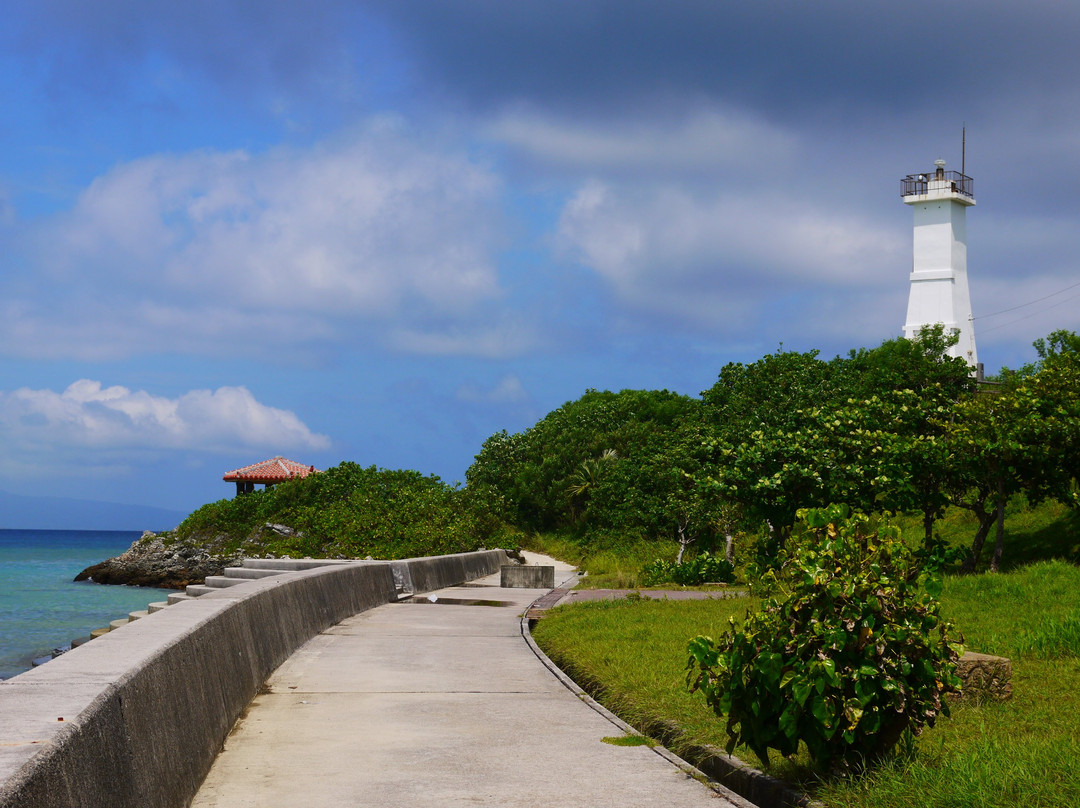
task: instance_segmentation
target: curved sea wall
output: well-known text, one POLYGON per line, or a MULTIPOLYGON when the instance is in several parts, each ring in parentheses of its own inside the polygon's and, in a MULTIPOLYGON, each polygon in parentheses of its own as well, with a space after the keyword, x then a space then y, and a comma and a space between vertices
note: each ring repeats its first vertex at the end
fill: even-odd
POLYGON ((0 683, 0 808, 66 808, 70 806, 152 808, 189 805, 232 727, 268 676, 307 640, 349 616, 396 599, 400 586, 419 592, 450 586, 499 571, 507 558, 501 549, 395 562, 358 562, 285 573, 216 591, 170 607, 107 634, 40 667, 0 683))

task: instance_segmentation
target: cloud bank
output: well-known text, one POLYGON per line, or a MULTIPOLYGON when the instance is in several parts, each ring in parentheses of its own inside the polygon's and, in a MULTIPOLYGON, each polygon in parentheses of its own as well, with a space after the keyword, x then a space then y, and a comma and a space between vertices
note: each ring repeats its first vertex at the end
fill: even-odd
POLYGON ((92 449, 111 451, 128 450, 179 450, 225 452, 241 449, 284 450, 329 448, 329 437, 311 431, 294 413, 262 404, 245 387, 221 387, 216 390, 193 390, 174 398, 156 396, 146 391, 117 386, 104 387, 99 381, 80 379, 61 391, 21 388, 8 392, 0 391, 0 437, 4 444, 62 451, 92 449))
POLYGON ((177 155, 160 154, 119 164, 83 191, 70 211, 40 221, 16 247, 33 272, 8 276, 0 336, 8 352, 23 356, 101 358, 148 351, 210 352, 227 343, 232 350, 253 352, 318 340, 379 340, 388 327, 416 332, 458 327, 502 295, 494 257, 499 245, 498 176, 463 154, 412 137, 401 121, 389 118, 302 152, 282 148, 258 154, 207 150, 177 155))

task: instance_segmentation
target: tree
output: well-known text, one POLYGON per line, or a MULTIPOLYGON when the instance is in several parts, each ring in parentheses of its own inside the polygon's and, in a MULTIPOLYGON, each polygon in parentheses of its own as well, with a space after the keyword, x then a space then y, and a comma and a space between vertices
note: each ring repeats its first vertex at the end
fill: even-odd
POLYGON ((793 429, 799 426, 798 414, 839 398, 839 389, 842 384, 841 362, 829 363, 819 360, 817 350, 805 353, 786 352, 781 349, 751 364, 729 363, 723 367, 715 384, 701 394, 706 417, 719 435, 733 444, 745 439, 759 429, 793 429))
POLYGON ((869 512, 916 509, 923 513, 925 536, 931 538, 933 524, 949 501, 945 486, 950 477, 950 456, 943 425, 953 404, 970 395, 975 385, 965 361, 947 355, 955 339, 938 326, 924 329, 916 339, 897 338, 825 363, 813 352, 803 354, 779 352, 748 366, 733 364, 724 368, 716 385, 702 394, 717 432, 711 443, 712 455, 701 478, 702 485, 739 504, 749 516, 769 525, 772 549, 781 546, 799 508, 841 501, 869 512))
POLYGON ((648 536, 654 529, 652 510, 643 504, 652 483, 639 473, 687 425, 699 421, 700 401, 666 391, 625 390, 618 393, 589 390, 580 399, 566 403, 517 436, 498 433, 487 440, 466 475, 468 487, 482 500, 491 503, 505 520, 524 530, 566 530, 580 532, 618 528, 648 536))
POLYGON ((1001 387, 958 403, 948 432, 957 472, 953 503, 972 511, 980 522, 964 568, 974 570, 989 532, 997 521, 997 535, 990 569, 999 570, 1004 548, 1004 505, 1013 494, 1023 491, 1034 502, 1050 498, 1077 505, 1076 481, 1080 468, 1080 355, 1075 351, 1048 351, 1032 373, 1011 375, 1001 387))
POLYGON ((878 348, 852 350, 846 359, 840 360, 845 390, 851 397, 866 398, 891 391, 910 390, 923 397, 930 397, 937 402, 952 402, 971 394, 976 388, 976 382, 966 361, 962 358, 949 356, 948 351, 958 340, 958 333, 946 334, 942 323, 922 328, 914 339, 900 337, 884 341, 878 348))
POLYGON ((605 449, 598 458, 583 459, 571 476, 566 492, 571 504, 571 520, 576 521, 577 512, 575 508, 575 503, 585 503, 590 495, 595 489, 598 481, 606 466, 618 457, 618 453, 613 449, 605 449))
POLYGON ((933 416, 942 417, 948 411, 930 395, 919 395, 910 390, 886 390, 879 396, 794 412, 791 420, 799 422, 797 428, 763 426, 737 445, 717 437, 709 443, 712 455, 699 482, 702 487, 738 504, 749 517, 769 525, 772 540, 765 554, 775 553, 783 544, 799 509, 841 502, 867 512, 922 510, 928 538, 934 520, 949 501, 943 485, 948 477, 948 453, 943 439, 926 429, 933 416))

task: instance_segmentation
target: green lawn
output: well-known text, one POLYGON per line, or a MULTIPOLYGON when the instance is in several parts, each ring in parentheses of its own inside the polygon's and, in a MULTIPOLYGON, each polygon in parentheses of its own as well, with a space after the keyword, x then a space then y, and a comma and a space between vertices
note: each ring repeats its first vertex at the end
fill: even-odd
MULTIPOLYGON (((942 597, 945 612, 964 634, 969 649, 1009 656, 1013 661, 1014 698, 1010 702, 979 705, 962 704, 917 740, 914 752, 855 780, 816 780, 797 762, 780 761, 772 773, 805 782, 809 790, 832 806, 951 808, 958 806, 1049 806, 1074 808, 1080 804, 1080 567, 1060 561, 1047 561, 1002 573, 948 579, 942 597)), ((634 600, 580 604, 551 611, 533 631, 539 645, 579 683, 628 722, 643 729, 662 721, 674 722, 683 730, 682 746, 704 743, 722 747, 727 740, 721 722, 706 708, 702 696, 688 693, 683 682, 687 639, 698 634, 717 636, 726 629, 728 616, 739 618, 755 603, 745 600, 673 602, 634 600)), ((753 765, 761 765, 747 749, 736 752, 753 765)))

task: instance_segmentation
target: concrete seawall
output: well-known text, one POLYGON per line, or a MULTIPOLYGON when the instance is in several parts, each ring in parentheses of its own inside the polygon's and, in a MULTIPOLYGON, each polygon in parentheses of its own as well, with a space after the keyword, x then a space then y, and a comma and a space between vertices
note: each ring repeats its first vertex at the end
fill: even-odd
POLYGON ((43 666, 0 683, 0 807, 46 808, 74 806, 151 808, 189 805, 233 725, 268 676, 308 639, 349 616, 394 600, 402 581, 417 593, 450 586, 497 572, 507 557, 499 550, 390 562, 361 562, 323 567, 254 580, 169 607, 80 647, 43 666))

